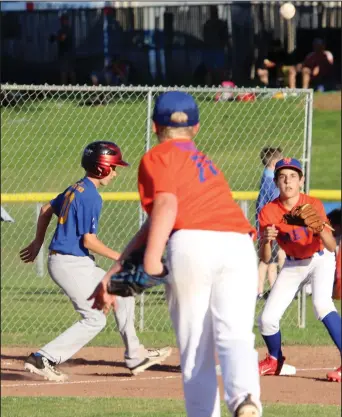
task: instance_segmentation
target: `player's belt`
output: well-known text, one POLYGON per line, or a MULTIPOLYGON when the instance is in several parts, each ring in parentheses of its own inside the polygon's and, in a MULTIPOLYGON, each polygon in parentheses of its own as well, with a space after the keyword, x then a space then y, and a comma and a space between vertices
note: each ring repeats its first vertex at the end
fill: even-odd
MULTIPOLYGON (((58 255, 56 254, 65 255, 69 255, 58 251, 52 250, 50 250, 49 253, 49 255, 58 255)), ((95 262, 95 258, 94 256, 89 254, 88 256, 95 262)), ((72 254, 71 256, 73 256, 72 254)))
POLYGON ((59 254, 64 255, 63 253, 53 250, 50 250, 49 253, 49 255, 55 255, 59 254))
MULTIPOLYGON (((305 258, 299 258, 287 255, 286 254, 286 259, 289 260, 296 261, 308 259, 310 259, 314 256, 312 256, 305 258)), ((324 251, 322 250, 315 252, 320 256, 322 256, 324 253, 324 251)))

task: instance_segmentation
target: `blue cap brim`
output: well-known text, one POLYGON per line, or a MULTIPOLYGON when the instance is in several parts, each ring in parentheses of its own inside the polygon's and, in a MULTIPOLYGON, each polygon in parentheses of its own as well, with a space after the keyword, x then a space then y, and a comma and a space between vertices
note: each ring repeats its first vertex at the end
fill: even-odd
POLYGON ((276 169, 275 168, 275 172, 276 172, 282 169, 294 169, 302 173, 303 173, 303 170, 297 166, 295 165, 282 165, 282 166, 276 169))

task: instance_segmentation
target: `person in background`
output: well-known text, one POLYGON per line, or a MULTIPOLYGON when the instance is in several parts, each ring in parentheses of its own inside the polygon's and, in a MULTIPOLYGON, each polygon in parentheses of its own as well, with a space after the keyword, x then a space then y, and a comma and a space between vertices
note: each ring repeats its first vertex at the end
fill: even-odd
POLYGON ((329 82, 332 75, 333 69, 334 58, 331 52, 325 49, 325 44, 323 40, 319 38, 315 38, 313 42, 313 52, 309 53, 305 58, 303 62, 297 65, 297 71, 302 73, 302 88, 309 88, 310 85, 317 86, 323 85, 327 82, 329 82))
POLYGON ((277 85, 278 80, 283 78, 287 78, 287 83, 289 88, 296 88, 296 69, 293 60, 293 55, 287 53, 284 49, 282 45, 280 40, 275 39, 272 42, 268 53, 259 65, 257 72, 259 78, 262 84, 267 87, 271 84, 277 85))
POLYGON ((93 71, 91 75, 92 84, 96 86, 101 85, 115 86, 125 84, 127 84, 129 72, 129 65, 122 61, 118 55, 117 55, 112 58, 106 59, 104 67, 101 71, 93 71))
MULTIPOLYGON (((265 205, 279 196, 279 191, 274 182, 274 173, 275 165, 282 157, 282 149, 280 148, 266 147, 261 150, 260 157, 265 168, 261 180, 259 193, 256 204, 256 219, 257 231, 259 227, 258 217, 261 210, 265 205)), ((264 294, 264 287, 266 276, 266 274, 271 288, 277 276, 279 263, 280 269, 284 262, 285 258, 282 250, 275 244, 272 249, 272 256, 270 262, 267 264, 260 260, 259 267, 258 300, 264 297, 268 294, 264 294)))
POLYGON ((64 13, 60 18, 60 28, 57 33, 50 35, 50 42, 57 42, 58 52, 58 59, 61 81, 62 84, 65 85, 69 82, 74 85, 76 80, 75 71, 75 66, 73 38, 73 33, 68 15, 64 13))
POLYGON ((208 85, 219 85, 225 78, 225 59, 228 49, 228 33, 227 22, 219 18, 217 5, 209 7, 210 17, 205 23, 203 28, 204 52, 203 60, 207 71, 205 78, 205 83, 208 85))

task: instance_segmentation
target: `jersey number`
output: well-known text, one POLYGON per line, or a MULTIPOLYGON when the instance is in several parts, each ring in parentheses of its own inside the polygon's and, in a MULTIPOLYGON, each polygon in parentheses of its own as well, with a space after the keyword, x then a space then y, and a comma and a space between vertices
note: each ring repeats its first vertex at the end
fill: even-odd
POLYGON ((209 176, 218 174, 218 172, 213 165, 211 160, 207 159, 208 158, 204 155, 200 153, 196 153, 195 155, 191 156, 191 159, 195 162, 198 169, 199 180, 201 183, 206 181, 207 180, 209 176))
POLYGON ((58 220, 58 223, 61 224, 65 224, 67 220, 69 210, 71 203, 74 199, 75 196, 74 191, 67 191, 65 194, 63 203, 58 220))

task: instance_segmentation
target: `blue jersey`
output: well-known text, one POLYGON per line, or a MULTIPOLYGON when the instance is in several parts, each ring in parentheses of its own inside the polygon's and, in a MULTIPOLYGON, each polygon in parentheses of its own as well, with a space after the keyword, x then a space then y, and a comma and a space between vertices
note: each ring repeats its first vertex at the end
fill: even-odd
POLYGON ((260 189, 256 204, 256 223, 258 227, 258 216, 262 208, 267 204, 272 201, 279 196, 279 190, 275 184, 273 178, 274 180, 274 171, 267 168, 265 168, 262 176, 260 185, 260 189))
POLYGON ((77 256, 89 256, 89 251, 84 247, 83 240, 83 235, 89 233, 97 234, 98 223, 102 206, 102 199, 94 184, 86 177, 69 187, 50 202, 55 214, 58 216, 57 226, 54 235, 50 244, 49 249, 65 254, 77 256))

